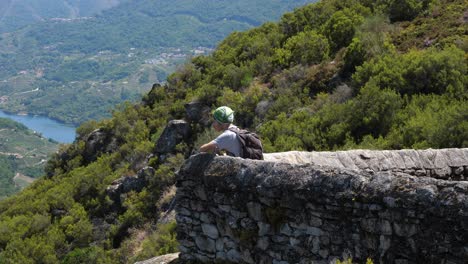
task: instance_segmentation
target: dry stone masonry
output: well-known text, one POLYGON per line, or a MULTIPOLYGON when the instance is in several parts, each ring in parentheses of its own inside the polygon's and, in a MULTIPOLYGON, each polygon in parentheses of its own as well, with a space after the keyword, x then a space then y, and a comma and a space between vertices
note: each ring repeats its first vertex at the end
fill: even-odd
POLYGON ((201 154, 193 156, 182 166, 177 177, 177 229, 181 260, 208 263, 325 263, 352 258, 354 263, 364 263, 368 257, 377 263, 468 263, 468 149, 445 149, 441 150, 426 150, 376 151, 362 150, 331 152, 292 152, 267 154, 264 161, 258 161, 201 154))

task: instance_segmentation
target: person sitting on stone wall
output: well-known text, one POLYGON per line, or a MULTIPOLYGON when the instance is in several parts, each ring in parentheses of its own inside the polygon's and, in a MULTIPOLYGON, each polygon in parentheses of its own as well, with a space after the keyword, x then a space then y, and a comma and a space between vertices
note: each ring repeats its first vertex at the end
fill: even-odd
POLYGON ((226 106, 222 106, 213 111, 213 123, 212 125, 215 131, 219 132, 223 131, 223 133, 216 138, 210 142, 203 145, 199 148, 200 152, 219 153, 222 151, 226 151, 227 154, 231 156, 239 157, 241 156, 242 148, 240 141, 238 138, 236 133, 230 130, 238 130, 237 126, 233 125, 234 115, 234 111, 230 108, 226 106))

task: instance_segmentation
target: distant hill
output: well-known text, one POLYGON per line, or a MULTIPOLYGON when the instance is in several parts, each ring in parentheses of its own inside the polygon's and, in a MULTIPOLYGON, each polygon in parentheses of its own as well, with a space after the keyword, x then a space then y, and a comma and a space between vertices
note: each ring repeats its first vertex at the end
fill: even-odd
POLYGON ((104 10, 118 5, 122 0, 47 0, 2 0, 0 3, 0 33, 15 31, 25 26, 44 21, 51 18, 74 18, 92 16, 104 10))
POLYGON ((2 35, 0 42, 0 94, 4 99, 0 104, 0 108, 15 112, 25 111, 32 114, 45 115, 65 122, 77 124, 90 119, 98 119, 109 115, 109 111, 117 104, 125 100, 136 100, 156 82, 164 82, 167 76, 189 57, 209 53, 218 42, 233 31, 245 30, 265 22, 278 19, 281 14, 313 1, 302 0, 286 1, 281 0, 227 1, 198 0, 194 1, 182 0, 135 0, 125 2, 94 17, 77 16, 73 18, 51 19, 35 24, 16 32, 2 35))
POLYGON ((23 125, 5 118, 0 118, 0 199, 4 198, 20 190, 24 187, 28 185, 37 178, 44 175, 44 168, 47 160, 54 152, 58 150, 58 143, 48 140, 33 132, 23 125))

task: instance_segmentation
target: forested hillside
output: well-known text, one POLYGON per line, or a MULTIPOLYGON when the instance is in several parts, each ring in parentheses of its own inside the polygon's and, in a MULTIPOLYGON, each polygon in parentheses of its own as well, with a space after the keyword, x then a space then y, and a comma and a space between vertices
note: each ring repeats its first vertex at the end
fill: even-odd
POLYGON ((44 168, 46 163, 49 158, 58 148, 58 143, 50 141, 33 132, 23 125, 4 118, 0 118, 0 200, 20 190, 29 184, 37 178, 44 175, 44 168))
MULTIPOLYGON (((67 19, 50 19, 25 28, 19 31, 0 35, 0 108, 12 112, 27 112, 31 114, 44 115, 62 121, 77 125, 87 120, 108 117, 111 107, 126 100, 136 100, 156 82, 164 82, 168 74, 191 56, 210 53, 213 47, 231 32, 237 30, 244 30, 259 25, 264 22, 278 19, 281 14, 294 8, 313 1, 305 0, 283 1, 279 0, 231 1, 224 0, 220 1, 204 0, 191 1, 181 0, 174 1, 133 0, 123 2, 114 8, 109 9, 96 16, 67 19)), ((86 4, 79 1, 75 4, 86 4)))
POLYGON ((113 7, 124 1, 120 0, 73 0, 69 1, 63 0, 23 0, 19 1, 15 0, 2 0, 0 3, 0 33, 15 31, 25 26, 53 18, 74 19, 80 17, 92 16, 103 10, 113 7))
POLYGON ((194 112, 185 111, 193 106, 213 108, 226 104, 236 110, 236 124, 258 132, 268 152, 294 150, 333 150, 359 148, 384 149, 468 147, 467 9, 466 0, 412 1, 325 0, 287 13, 276 23, 267 23, 245 32, 235 32, 222 41, 211 55, 195 57, 169 77, 165 85, 154 85, 138 104, 126 104, 114 111, 111 119, 84 123, 79 129, 76 142, 62 149, 47 163, 47 176, 13 197, 0 202, 0 262, 11 263, 129 263, 176 250, 174 223, 156 224, 164 211, 170 208, 174 190, 174 174, 186 158, 203 143, 213 137, 214 132, 204 119, 193 118, 194 112), (178 144, 164 149, 159 140, 168 121, 185 118, 190 126, 178 144), (140 181, 145 185, 115 194, 117 183, 140 181))

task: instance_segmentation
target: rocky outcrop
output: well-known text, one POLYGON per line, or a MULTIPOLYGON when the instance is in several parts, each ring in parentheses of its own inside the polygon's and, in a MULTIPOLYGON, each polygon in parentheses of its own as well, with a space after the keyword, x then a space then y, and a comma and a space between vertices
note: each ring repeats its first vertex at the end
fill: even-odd
POLYGON ((336 259, 353 258, 353 262, 362 263, 369 257, 376 263, 464 263, 468 257, 468 184, 466 180, 467 149, 455 150, 404 151, 384 152, 360 151, 328 153, 290 153, 265 155, 266 162, 227 157, 217 157, 207 154, 194 155, 183 165, 177 177, 177 229, 182 261, 194 260, 206 263, 229 261, 239 263, 328 263, 336 259), (392 155, 393 163, 384 158, 376 159, 392 155), (429 177, 439 169, 445 172, 429 177), (424 167, 426 174, 415 173, 424 167), (463 175, 454 180, 450 180, 453 175, 463 175), (452 173, 446 174, 448 165, 452 173), (440 160, 446 160, 445 165, 441 165, 440 160))
POLYGON ((106 188, 106 193, 112 201, 113 200, 119 207, 122 203, 122 196, 127 193, 131 191, 140 192, 147 184, 154 175, 155 171, 153 167, 146 167, 138 171, 137 175, 124 176, 112 182, 112 184, 106 188))
POLYGON ((110 153, 116 151, 118 147, 118 143, 115 137, 109 133, 101 129, 96 129, 89 134, 85 140, 85 148, 83 154, 84 159, 88 162, 91 162, 96 160, 98 156, 99 156, 103 153, 110 153))
POLYGON ((210 113, 211 109, 206 105, 205 106, 202 102, 194 101, 189 103, 185 104, 186 115, 187 119, 191 122, 199 123, 207 127, 210 123, 210 113))
POLYGON ((155 153, 161 154, 165 154, 173 152, 178 143, 189 140, 191 133, 191 128, 189 123, 183 120, 171 120, 167 125, 162 134, 159 138, 157 142, 156 141, 155 153))

